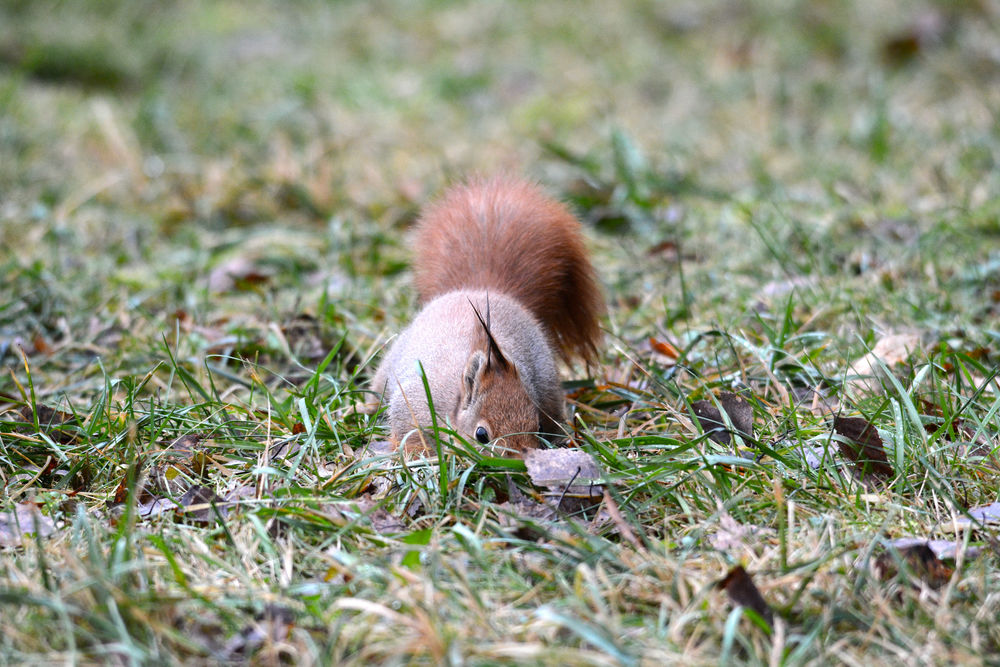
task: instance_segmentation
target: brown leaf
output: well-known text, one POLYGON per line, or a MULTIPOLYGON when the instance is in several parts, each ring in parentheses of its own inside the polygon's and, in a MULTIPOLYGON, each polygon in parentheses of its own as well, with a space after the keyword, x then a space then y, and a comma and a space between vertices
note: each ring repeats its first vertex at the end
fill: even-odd
POLYGON ((954 571, 936 556, 934 550, 925 542, 897 548, 893 546, 878 556, 873 566, 874 572, 879 579, 888 580, 896 577, 899 573, 901 563, 905 566, 904 570, 916 576, 932 588, 939 588, 949 581, 954 571))
POLYGON ((678 359, 680 355, 679 351, 673 345, 668 342, 659 340, 654 337, 649 337, 649 344, 654 351, 667 357, 674 360, 678 359))
POLYGON ((0 512, 0 547, 12 547, 21 546, 25 538, 29 538, 33 536, 42 537, 49 537, 55 530, 55 524, 50 518, 42 514, 34 502, 21 502, 16 504, 11 512, 0 512))
MULTIPOLYGON (((955 560, 962 545, 961 541, 906 537, 891 540, 890 546, 899 550, 923 544, 930 548, 937 557, 942 560, 955 560)), ((964 558, 969 559, 977 558, 983 551, 981 547, 975 546, 970 546, 964 550, 964 558)))
POLYGON ((35 334, 32 340, 32 344, 36 352, 45 355, 49 355, 53 353, 54 349, 41 334, 35 334))
POLYGON ((773 625, 773 614, 771 609, 750 576, 740 564, 731 570, 724 579, 717 584, 718 588, 725 590, 733 603, 753 610, 770 625, 773 625))
POLYGON ((180 504, 183 509, 183 515, 192 521, 198 523, 214 523, 220 515, 224 519, 228 511, 228 503, 214 493, 213 489, 200 485, 194 485, 180 498, 180 504))
POLYGON ((679 253, 679 249, 676 242, 668 239, 655 244, 647 250, 647 255, 651 257, 662 256, 675 261, 679 253))
MULTIPOLYGON (((325 358, 330 351, 339 341, 338 332, 325 325, 321 320, 308 313, 299 313, 281 325, 281 332, 284 336, 290 351, 298 358, 307 360, 313 363, 317 363, 325 358)), ((341 344, 336 357, 347 365, 352 367, 359 364, 362 360, 345 340, 341 344)))
POLYGON ((33 412, 31 405, 24 405, 18 413, 19 418, 29 424, 34 424, 36 414, 39 429, 54 441, 61 444, 73 444, 77 439, 77 435, 66 428, 77 426, 77 417, 71 413, 62 412, 41 404, 36 404, 33 412))
POLYGON ((838 447, 842 455, 854 463, 857 470, 862 477, 872 474, 885 478, 892 477, 894 473, 893 469, 889 463, 880 437, 877 431, 866 419, 859 417, 845 417, 835 416, 833 425, 834 431, 842 437, 838 442, 838 447))
POLYGON ((119 504, 126 502, 128 495, 130 479, 134 479, 136 487, 136 498, 141 502, 147 476, 143 471, 145 460, 142 456, 136 458, 128 468, 120 483, 116 488, 112 503, 119 504))
MULTIPOLYGON (((752 408, 748 402, 735 394, 728 392, 721 392, 717 399, 737 434, 752 442, 754 438, 754 418, 752 408)), ((731 435, 722 412, 718 408, 713 401, 705 400, 699 400, 691 404, 699 423, 709 438, 723 445, 731 443, 731 435)))
POLYGON ((952 21, 944 14, 937 10, 925 10, 913 20, 911 24, 904 29, 888 37, 882 47, 882 56, 887 65, 900 66, 909 62, 921 53, 933 46, 941 44, 953 29, 952 21))
POLYGON ((189 433, 179 437, 169 444, 167 448, 175 451, 186 452, 193 450, 201 443, 204 438, 201 434, 195 433, 189 433))
POLYGON ((208 288, 210 292, 226 292, 236 289, 246 289, 251 286, 265 283, 270 280, 272 276, 261 269, 255 259, 241 256, 236 256, 227 260, 212 270, 208 278, 208 288))

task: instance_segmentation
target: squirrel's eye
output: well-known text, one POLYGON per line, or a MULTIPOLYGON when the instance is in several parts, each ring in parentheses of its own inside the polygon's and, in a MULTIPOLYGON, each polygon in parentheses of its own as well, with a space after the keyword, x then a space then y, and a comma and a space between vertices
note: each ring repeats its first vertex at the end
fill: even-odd
POLYGON ((475 437, 478 442, 482 444, 486 444, 490 441, 489 435, 487 431, 483 426, 479 426, 476 430, 475 437))

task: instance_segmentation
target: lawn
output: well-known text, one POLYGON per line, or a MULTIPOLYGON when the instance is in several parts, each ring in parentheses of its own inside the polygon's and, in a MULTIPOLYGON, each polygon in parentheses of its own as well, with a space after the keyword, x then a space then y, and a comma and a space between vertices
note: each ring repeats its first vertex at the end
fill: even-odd
POLYGON ((0 663, 591 664, 997 664, 1000 660, 1000 7, 994 0, 964 3, 789 0, 749 2, 197 2, 16 0, 0 11, 0 663), (521 173, 571 205, 582 220, 609 305, 599 365, 564 367, 573 448, 600 471, 583 493, 543 484, 522 461, 486 456, 445 437, 440 456, 406 459, 390 452, 368 385, 384 346, 417 312, 406 232, 425 203, 465 174, 521 173))

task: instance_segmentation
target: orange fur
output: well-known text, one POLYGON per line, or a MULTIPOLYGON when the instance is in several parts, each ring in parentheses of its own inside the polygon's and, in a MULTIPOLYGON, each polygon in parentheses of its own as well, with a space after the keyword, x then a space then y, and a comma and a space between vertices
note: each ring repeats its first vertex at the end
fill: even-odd
POLYGON ((437 201, 425 210, 417 225, 414 269, 417 290, 423 303, 441 294, 460 289, 481 289, 510 295, 538 318, 565 360, 575 357, 591 362, 595 361, 601 336, 599 321, 605 306, 582 236, 579 222, 563 204, 547 196, 534 184, 505 177, 479 178, 451 188, 437 201))

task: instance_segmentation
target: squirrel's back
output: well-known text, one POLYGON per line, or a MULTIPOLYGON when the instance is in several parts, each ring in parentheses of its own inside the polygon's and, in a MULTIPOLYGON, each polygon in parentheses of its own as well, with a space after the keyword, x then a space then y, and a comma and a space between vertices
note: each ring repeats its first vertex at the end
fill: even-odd
POLYGON ((484 290, 508 295, 520 303, 537 318, 550 337, 552 345, 567 360, 575 357, 594 362, 601 335, 599 321, 605 307, 594 270, 589 260, 579 222, 566 206, 548 196, 535 184, 508 177, 474 179, 453 187, 422 213, 416 229, 414 272, 420 300, 425 304, 438 295, 458 290, 484 290))

